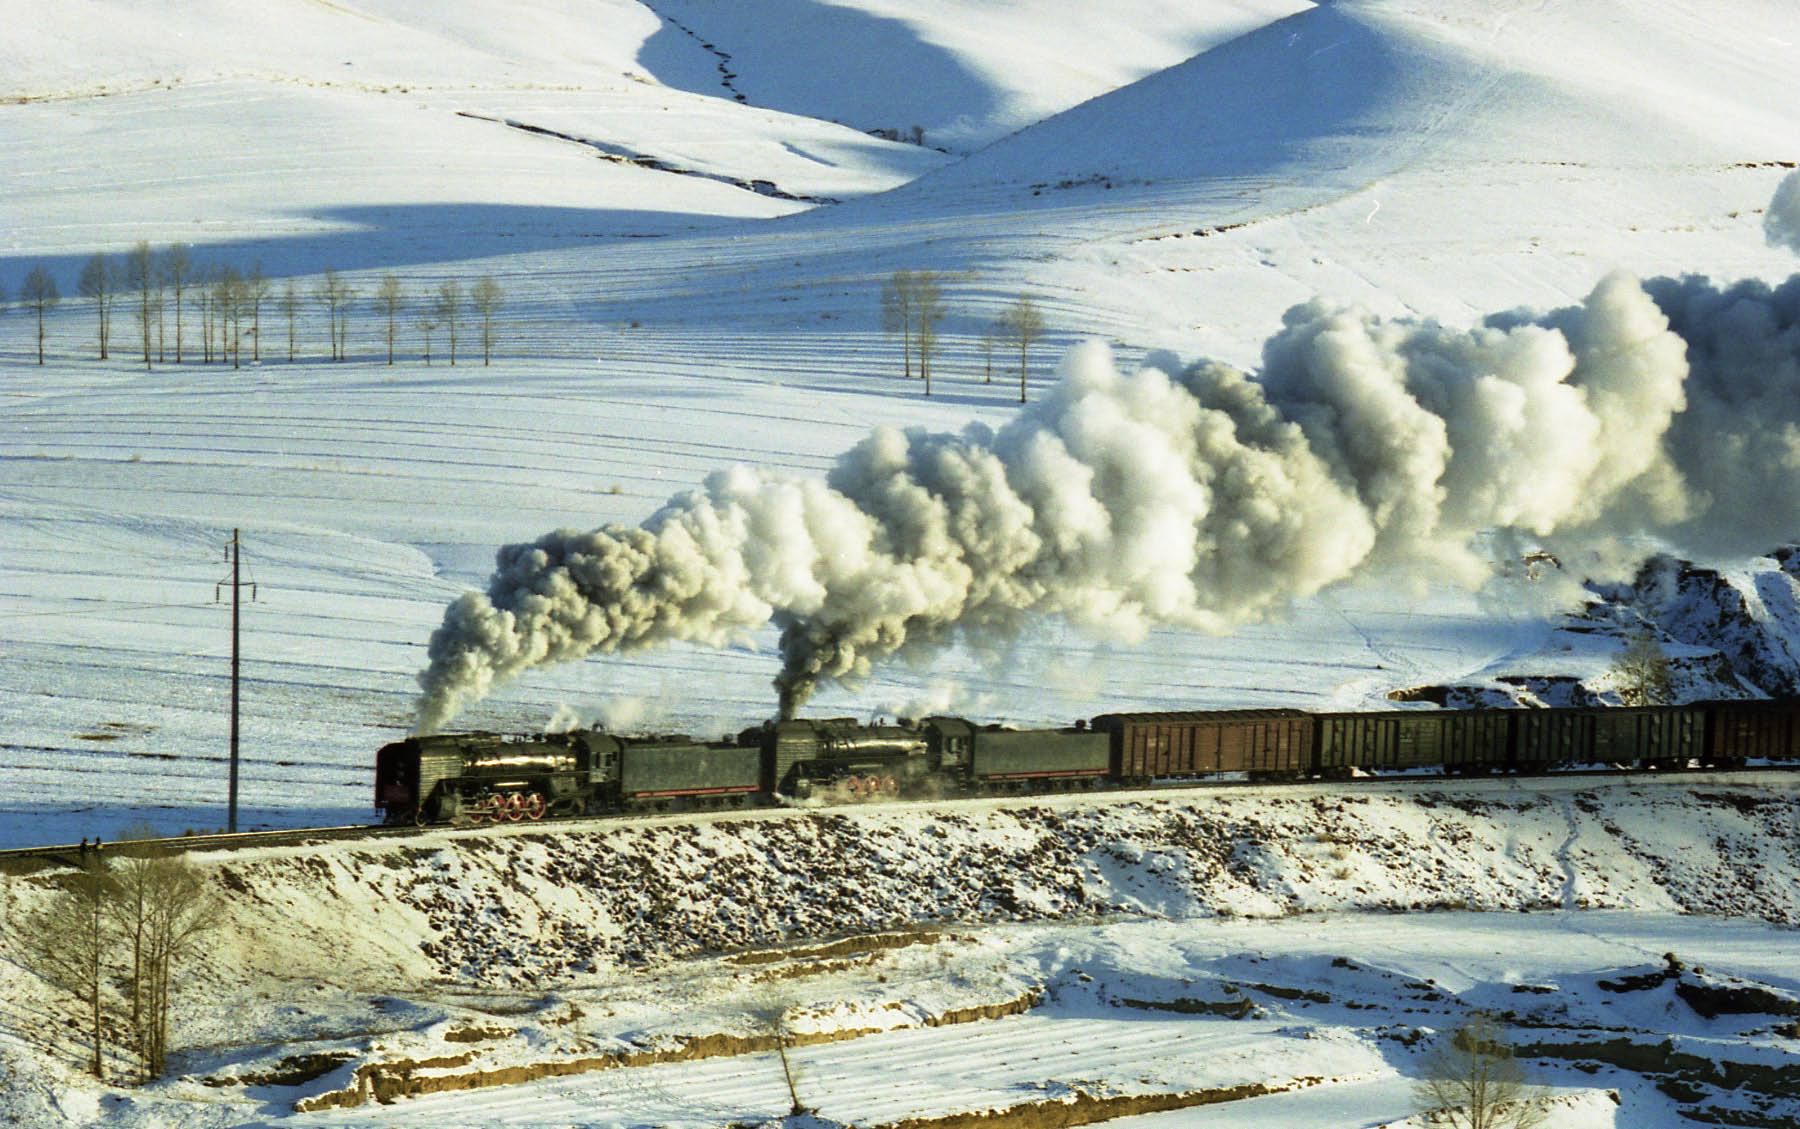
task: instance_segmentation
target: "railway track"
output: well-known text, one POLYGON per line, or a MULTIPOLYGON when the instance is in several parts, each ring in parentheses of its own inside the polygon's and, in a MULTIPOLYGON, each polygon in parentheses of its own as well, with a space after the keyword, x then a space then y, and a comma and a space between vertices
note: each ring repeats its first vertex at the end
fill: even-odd
POLYGON ((1485 775, 1393 774, 1350 779, 1273 782, 1245 780, 1185 780, 1127 787, 1101 786, 1077 790, 1004 793, 874 802, 764 806, 665 812, 630 812, 554 817, 533 821, 478 824, 400 825, 357 825, 269 830, 0 849, 0 873, 16 874, 62 866, 78 866, 95 852, 112 857, 164 852, 221 851, 310 845, 342 841, 400 839, 449 834, 460 837, 548 830, 569 831, 628 823, 669 824, 731 818, 783 818, 845 810, 905 810, 923 807, 1020 806, 1164 798, 1170 795, 1266 791, 1282 795, 1352 792, 1427 793, 1448 791, 1478 795, 1513 795, 1581 790, 1593 784, 1672 787, 1800 785, 1800 766, 1755 766, 1742 768, 1634 769, 1582 769, 1531 775, 1485 775))

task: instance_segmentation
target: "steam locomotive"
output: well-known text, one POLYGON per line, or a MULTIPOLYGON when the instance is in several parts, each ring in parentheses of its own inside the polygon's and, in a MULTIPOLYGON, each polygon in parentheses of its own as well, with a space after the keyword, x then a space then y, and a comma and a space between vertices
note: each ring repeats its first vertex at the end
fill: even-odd
POLYGON ((526 736, 474 732, 408 738, 382 747, 376 757, 375 804, 389 823, 469 823, 534 820, 550 816, 933 795, 942 796, 1132 785, 1229 775, 1264 780, 1328 779, 1401 771, 1536 773, 1591 764, 1639 768, 1736 767, 1752 761, 1800 764, 1800 701, 1737 700, 1648 707, 1315 713, 1285 709, 1106 714, 1063 729, 1013 729, 945 716, 869 726, 848 718, 775 720, 715 743, 674 736, 624 737, 596 730, 526 736))

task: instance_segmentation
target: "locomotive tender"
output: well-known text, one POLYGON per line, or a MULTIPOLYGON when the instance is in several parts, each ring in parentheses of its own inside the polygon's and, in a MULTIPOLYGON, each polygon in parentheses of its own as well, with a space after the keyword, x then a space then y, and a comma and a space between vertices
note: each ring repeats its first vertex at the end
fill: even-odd
POLYGON ((866 726, 851 719, 781 720, 745 730, 734 740, 703 742, 680 736, 622 737, 596 730, 532 735, 465 733, 413 737, 382 747, 376 759, 375 802, 390 823, 521 821, 557 815, 768 804, 794 800, 972 794, 1140 784, 1223 775, 1288 781, 1435 768, 1443 773, 1540 772, 1596 763, 1648 768, 1741 766, 1751 759, 1800 764, 1800 701, 1738 700, 1646 707, 1313 713, 1280 709, 1105 714, 1069 728, 1018 730, 947 717, 866 726))

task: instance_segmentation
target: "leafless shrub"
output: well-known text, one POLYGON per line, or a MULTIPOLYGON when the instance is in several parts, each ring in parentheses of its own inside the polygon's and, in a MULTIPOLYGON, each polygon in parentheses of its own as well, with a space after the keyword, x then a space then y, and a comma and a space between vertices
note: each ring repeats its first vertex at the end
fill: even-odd
POLYGON ((1546 1095, 1541 1089, 1529 1084, 1510 1047, 1503 1041, 1498 1024, 1489 1016, 1478 1014, 1425 1055, 1415 1097, 1420 1111, 1432 1122, 1467 1129, 1527 1129, 1547 1123, 1546 1095))

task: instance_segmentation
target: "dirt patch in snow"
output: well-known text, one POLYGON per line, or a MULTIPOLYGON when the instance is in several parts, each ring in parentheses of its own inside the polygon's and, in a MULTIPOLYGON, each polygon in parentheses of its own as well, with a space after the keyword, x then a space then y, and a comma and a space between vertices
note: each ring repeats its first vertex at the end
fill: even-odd
POLYGON ((1220 1104, 1308 1088, 1330 1081, 1320 1077, 1303 1077, 1284 1082, 1256 1083, 1172 1093, 1097 1095, 1075 1088, 1066 1096, 1032 1102, 997 1110, 977 1111, 934 1117, 910 1118, 882 1126, 878 1129, 1062 1129, 1099 1123, 1119 1118, 1220 1104))
POLYGON ((912 1024, 760 1032, 751 1034, 719 1033, 674 1038, 659 1046, 604 1054, 520 1063, 475 1070, 443 1072, 475 1062, 476 1052, 421 1060, 404 1059, 371 1063, 358 1067, 347 1087, 299 1100, 294 1107, 300 1112, 353 1107, 374 1101, 386 1104, 403 1097, 486 1088, 621 1068, 773 1052, 783 1045, 790 1048, 854 1039, 893 1030, 898 1026, 940 1027, 1018 1015, 1037 1007, 1043 997, 1041 990, 1034 989, 1012 999, 951 1009, 927 1015, 912 1024))

